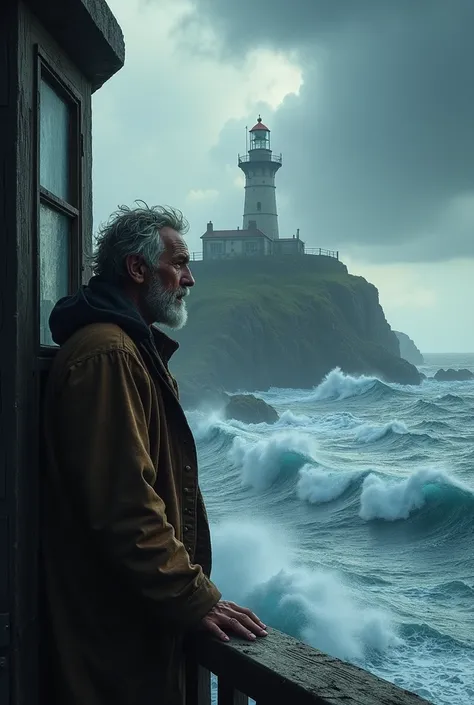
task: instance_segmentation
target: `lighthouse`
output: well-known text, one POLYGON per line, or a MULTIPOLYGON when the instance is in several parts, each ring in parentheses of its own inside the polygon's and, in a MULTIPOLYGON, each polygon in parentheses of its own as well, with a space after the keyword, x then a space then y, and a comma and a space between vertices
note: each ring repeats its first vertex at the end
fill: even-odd
POLYGON ((280 238, 279 234, 276 198, 275 175, 282 165, 282 155, 273 155, 270 142, 270 130, 264 123, 259 115, 256 125, 250 131, 250 138, 247 153, 238 157, 238 165, 245 175, 245 191, 243 227, 232 230, 215 229, 212 221, 208 222, 206 231, 201 237, 203 245, 202 255, 205 260, 216 260, 243 257, 294 255, 305 255, 305 243, 299 238, 299 228, 292 237, 280 238))
POLYGON ((238 157, 238 165, 245 175, 245 194, 243 224, 243 230, 246 231, 250 228, 255 227, 269 238, 274 241, 279 239, 278 221, 276 198, 275 175, 282 165, 282 155, 272 155, 270 139, 270 130, 263 122, 259 115, 256 125, 249 132, 250 138, 248 151, 246 155, 238 157))

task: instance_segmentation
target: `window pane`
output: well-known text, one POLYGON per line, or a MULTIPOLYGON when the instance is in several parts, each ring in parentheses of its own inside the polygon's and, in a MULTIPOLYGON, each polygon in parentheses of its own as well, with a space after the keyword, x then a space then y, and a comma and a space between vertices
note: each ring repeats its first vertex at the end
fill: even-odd
POLYGON ((40 92, 40 181, 41 185, 59 197, 67 201, 69 197, 69 153, 68 149, 69 135, 69 111, 68 106, 46 82, 42 80, 40 92))
POLYGON ((40 227, 39 246, 40 268, 40 343, 44 345, 54 345, 50 334, 48 322, 50 312, 57 300, 68 293, 69 273, 69 241, 70 221, 68 217, 53 210, 41 203, 40 208, 40 227))

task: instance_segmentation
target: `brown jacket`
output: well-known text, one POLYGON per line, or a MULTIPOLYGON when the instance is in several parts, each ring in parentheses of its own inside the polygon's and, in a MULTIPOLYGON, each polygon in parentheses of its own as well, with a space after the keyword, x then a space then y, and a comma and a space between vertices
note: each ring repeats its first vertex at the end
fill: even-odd
POLYGON ((208 521, 198 485, 196 452, 193 438, 178 400, 176 386, 166 366, 176 344, 158 331, 154 340, 161 353, 150 360, 124 331, 114 323, 92 323, 76 331, 58 352, 48 382, 45 403, 45 434, 46 452, 43 513, 43 548, 46 598, 51 631, 53 681, 57 705, 183 705, 182 638, 217 602, 221 595, 208 578, 211 565, 208 521))

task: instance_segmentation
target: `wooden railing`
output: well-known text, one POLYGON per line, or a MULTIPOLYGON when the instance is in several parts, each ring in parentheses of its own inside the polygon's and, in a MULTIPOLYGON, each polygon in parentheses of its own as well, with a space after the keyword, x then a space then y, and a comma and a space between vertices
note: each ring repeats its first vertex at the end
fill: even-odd
MULTIPOLYGON (((304 253, 300 254, 323 256, 339 259, 339 251, 334 251, 321 248, 306 248, 304 253)), ((241 254, 223 254, 211 256, 208 259, 231 259, 255 256, 255 253, 241 254)), ((200 261, 204 258, 202 252, 191 252, 190 257, 191 261, 200 261)))
POLYGON ((334 251, 321 248, 305 248, 305 254, 331 257, 334 258, 339 259, 339 251, 334 251))
POLYGON ((186 705, 211 705, 211 673, 217 676, 217 705, 247 705, 250 697, 260 705, 428 705, 428 701, 377 677, 359 668, 329 656, 275 630, 271 630, 268 636, 253 643, 234 639, 227 643, 220 642, 204 635, 197 636, 188 644, 187 691, 186 705))

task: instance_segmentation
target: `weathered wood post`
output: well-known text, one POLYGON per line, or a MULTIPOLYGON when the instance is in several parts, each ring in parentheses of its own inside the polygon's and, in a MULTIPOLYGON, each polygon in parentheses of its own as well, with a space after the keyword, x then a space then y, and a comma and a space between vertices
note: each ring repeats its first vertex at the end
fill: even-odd
POLYGON ((40 382, 53 352, 47 324, 49 312, 56 299, 77 287, 83 275, 84 250, 90 249, 92 238, 91 132, 91 94, 121 68, 125 57, 122 32, 104 0, 1 0, 0 11, 0 445, 0 705, 34 705, 38 697, 38 536, 39 412, 40 382))

